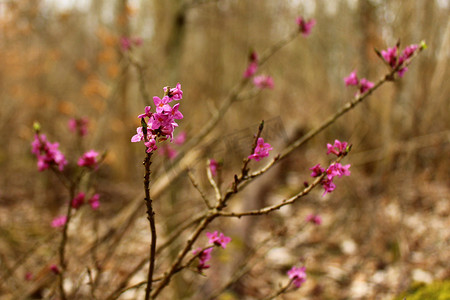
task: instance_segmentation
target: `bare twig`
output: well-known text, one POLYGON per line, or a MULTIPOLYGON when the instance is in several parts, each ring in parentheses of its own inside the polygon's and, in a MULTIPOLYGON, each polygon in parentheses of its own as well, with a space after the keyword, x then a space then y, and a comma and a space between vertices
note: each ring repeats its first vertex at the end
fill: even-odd
POLYGON ((193 174, 192 174, 191 170, 188 169, 188 176, 192 184, 197 191, 198 191, 202 198, 206 206, 210 209, 212 208, 212 207, 205 193, 203 192, 198 184, 195 179, 193 174))

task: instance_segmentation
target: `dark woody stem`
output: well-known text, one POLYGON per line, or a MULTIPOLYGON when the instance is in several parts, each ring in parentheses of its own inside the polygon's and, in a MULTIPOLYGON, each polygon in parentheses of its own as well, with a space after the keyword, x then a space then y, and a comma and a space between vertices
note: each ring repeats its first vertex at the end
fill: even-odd
POLYGON ((148 300, 150 299, 150 294, 152 290, 152 281, 155 263, 156 247, 156 237, 157 239, 156 233, 155 220, 154 213, 152 205, 152 200, 150 197, 150 177, 151 171, 150 171, 152 152, 148 153, 146 151, 146 156, 143 163, 145 168, 144 183, 145 195, 145 199, 147 210, 147 217, 149 221, 150 225, 151 235, 150 258, 150 262, 148 274, 146 292, 145 299, 148 300))

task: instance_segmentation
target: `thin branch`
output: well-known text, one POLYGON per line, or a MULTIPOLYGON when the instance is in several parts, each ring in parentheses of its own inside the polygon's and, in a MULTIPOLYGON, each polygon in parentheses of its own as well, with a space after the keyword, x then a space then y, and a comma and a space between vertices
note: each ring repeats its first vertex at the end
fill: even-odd
POLYGON ((222 199, 221 197, 221 193, 219 188, 217 184, 212 175, 211 169, 210 168, 208 164, 207 162, 207 164, 206 171, 209 183, 210 183, 213 188, 215 192, 216 199, 216 203, 220 203, 222 199))
MULTIPOLYGON (((317 177, 313 182, 313 183, 304 188, 302 191, 291 197, 283 200, 279 203, 274 205, 268 206, 261 209, 238 213, 234 212, 226 212, 220 211, 216 213, 219 215, 225 217, 235 217, 240 218, 244 216, 253 216, 269 214, 269 213, 282 207, 293 203, 300 198, 306 195, 314 188, 321 183, 322 179, 327 175, 325 171, 324 173, 317 177)), ((342 155, 332 163, 336 163, 340 162, 343 157, 342 155)))
POLYGON ((206 196, 206 195, 201 189, 196 181, 192 172, 188 168, 188 176, 192 184, 197 191, 198 191, 202 198, 206 206, 210 209, 212 208, 212 207, 209 201, 206 196))
MULTIPOLYGON (((145 200, 147 209, 147 217, 149 221, 150 225, 151 233, 151 240, 149 260, 150 262, 147 281, 148 283, 146 289, 145 300, 149 300, 152 287, 152 281, 155 263, 156 251, 156 238, 157 240, 156 232, 155 215, 152 204, 152 200, 150 196, 150 171, 152 152, 146 152, 146 157, 143 163, 145 167, 144 184, 146 198, 145 196, 145 200)), ((147 133, 144 133, 145 138, 147 133)))
POLYGON ((293 281, 294 280, 290 280, 285 286, 283 286, 272 295, 266 298, 263 299, 265 300, 270 300, 274 299, 287 291, 293 281))

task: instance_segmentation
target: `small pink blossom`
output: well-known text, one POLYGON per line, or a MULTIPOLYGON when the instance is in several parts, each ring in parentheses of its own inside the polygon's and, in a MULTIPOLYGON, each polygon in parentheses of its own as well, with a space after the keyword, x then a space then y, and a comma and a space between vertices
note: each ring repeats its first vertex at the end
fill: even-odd
POLYGON ((168 94, 168 97, 172 100, 181 100, 183 95, 183 91, 181 89, 181 84, 179 83, 177 83, 176 87, 171 89, 170 88, 169 92, 167 87, 164 88, 164 92, 168 94))
POLYGON ((302 17, 298 17, 296 20, 297 25, 299 25, 299 29, 303 36, 308 37, 306 36, 310 35, 312 29, 316 23, 317 22, 313 19, 307 21, 303 18, 302 17))
POLYGON ((88 131, 88 128, 87 128, 89 121, 87 118, 71 118, 68 122, 68 124, 69 130, 77 134, 82 137, 83 136, 87 135, 88 131))
POLYGON ((169 111, 171 108, 169 104, 167 103, 171 102, 171 98, 167 96, 165 96, 161 99, 158 97, 156 96, 152 98, 156 107, 156 112, 159 113, 163 112, 164 111, 169 111))
POLYGON ((95 168, 95 170, 98 166, 98 159, 99 153, 93 150, 90 150, 86 152, 79 158, 77 165, 81 167, 86 167, 95 168))
POLYGON ((202 270, 210 268, 210 265, 207 265, 206 262, 208 262, 211 258, 211 253, 213 249, 214 248, 209 248, 202 251, 202 248, 198 248, 192 252, 194 253, 192 254, 196 255, 199 253, 200 253, 198 256, 199 260, 199 264, 198 264, 197 268, 200 273, 202 272, 202 270))
POLYGON ((305 272, 306 268, 304 267, 295 267, 295 266, 291 268, 287 273, 289 277, 292 281, 294 285, 298 288, 300 288, 302 284, 306 281, 306 277, 307 277, 305 272))
POLYGON ((322 221, 322 218, 318 215, 311 214, 306 217, 306 222, 308 222, 312 223, 316 225, 321 225, 322 221))
POLYGON ((327 154, 333 153, 334 154, 337 156, 339 156, 345 154, 347 151, 348 142, 340 142, 340 141, 336 139, 333 145, 327 143, 327 150, 328 148, 327 154))
POLYGON ((258 63, 256 62, 251 62, 248 66, 243 75, 245 78, 249 78, 253 76, 256 72, 258 68, 258 63))
POLYGON ((254 85, 262 89, 266 88, 273 89, 274 87, 274 85, 273 78, 269 76, 263 75, 259 75, 261 76, 255 76, 253 79, 253 81, 254 85))
POLYGON ((361 94, 362 94, 371 89, 374 87, 374 83, 371 82, 365 78, 362 78, 360 81, 360 90, 359 90, 361 94))
POLYGON ((321 164, 318 164, 308 170, 311 170, 312 172, 310 176, 313 177, 319 177, 323 173, 325 172, 325 168, 323 168, 319 165, 321 164))
POLYGON ((66 224, 67 220, 67 216, 63 215, 57 217, 52 220, 51 225, 54 228, 62 227, 66 224))
POLYGON ((209 241, 210 244, 214 244, 215 245, 220 246, 225 249, 227 244, 231 241, 231 238, 226 236, 222 233, 218 234, 220 233, 217 231, 216 231, 212 233, 207 232, 206 235, 208 237, 209 241))
POLYGON ((120 38, 120 46, 123 51, 129 51, 132 47, 133 46, 141 46, 143 41, 141 41, 143 40, 139 37, 130 38, 125 36, 120 38))
POLYGON ((180 133, 175 137, 173 142, 178 145, 183 145, 186 140, 187 135, 185 131, 184 131, 180 133))
POLYGON ((99 199, 100 199, 100 195, 97 193, 93 195, 88 201, 90 205, 93 210, 97 210, 99 208, 100 204, 99 199))
POLYGON ((151 106, 147 106, 146 105, 144 114, 142 114, 138 115, 138 118, 142 118, 149 117, 149 119, 152 115, 151 110, 151 106))
POLYGON ((219 165, 217 161, 213 159, 210 159, 209 164, 210 172, 211 170, 211 174, 214 178, 217 174, 217 172, 219 165))
POLYGON ((398 48, 396 46, 392 48, 388 48, 387 50, 382 50, 381 53, 382 56, 387 63, 393 68, 397 65, 398 48))
POLYGON ((61 272, 60 271, 57 265, 56 264, 52 264, 49 268, 51 272, 52 271, 55 275, 57 275, 61 272))
POLYGON ((356 74, 356 70, 353 70, 348 77, 344 78, 345 84, 347 86, 352 85, 356 86, 360 83, 359 82, 358 78, 356 74))
POLYGON ((269 143, 264 143, 264 142, 263 138, 258 138, 256 147, 255 148, 254 152, 252 155, 248 156, 248 159, 256 159, 254 160, 259 161, 263 158, 269 156, 269 151, 273 150, 273 149, 269 143))
POLYGON ((85 193, 81 192, 80 192, 72 199, 71 206, 75 209, 77 209, 83 205, 85 200, 85 193))

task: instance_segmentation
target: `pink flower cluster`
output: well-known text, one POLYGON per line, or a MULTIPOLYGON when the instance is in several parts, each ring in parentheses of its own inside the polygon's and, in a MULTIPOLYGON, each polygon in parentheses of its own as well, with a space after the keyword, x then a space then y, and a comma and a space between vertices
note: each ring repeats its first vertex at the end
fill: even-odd
POLYGON ((61 172, 68 163, 65 157, 59 150, 59 143, 55 142, 56 143, 50 143, 44 134, 35 134, 35 138, 31 144, 32 146, 32 153, 36 155, 38 161, 37 162, 38 170, 41 171, 48 169, 52 165, 56 165, 61 172))
POLYGON ((164 88, 165 95, 162 99, 156 96, 152 98, 157 109, 155 113, 151 113, 151 107, 147 106, 145 109, 145 113, 138 116, 145 125, 145 128, 141 127, 137 127, 137 134, 131 138, 131 142, 137 142, 144 141, 144 143, 147 148, 147 152, 149 153, 157 149, 156 142, 157 140, 161 141, 169 139, 172 141, 174 128, 178 126, 175 120, 182 119, 183 115, 179 111, 179 102, 172 107, 168 104, 175 100, 181 100, 183 93, 181 89, 181 85, 178 83, 175 88, 164 88), (147 122, 144 118, 148 118, 147 122), (146 132, 146 136, 144 136, 144 132, 146 132))
POLYGON ((313 19, 312 19, 308 21, 305 19, 301 17, 296 18, 296 22, 299 27, 299 29, 303 36, 306 37, 309 35, 310 35, 312 29, 316 23, 317 22, 313 19))
MULTIPOLYGON (((312 170, 311 177, 318 177, 325 173, 327 175, 322 179, 321 183, 324 190, 323 196, 335 190, 336 186, 333 182, 334 177, 348 176, 351 174, 349 170, 350 164, 344 166, 339 163, 332 163, 327 169, 323 168, 318 164, 309 169, 312 170)), ((326 144, 328 149, 327 154, 332 153, 338 156, 345 155, 348 151, 348 147, 346 142, 340 142, 339 140, 335 140, 334 145, 326 144)))
POLYGON ((139 37, 130 38, 128 37, 121 37, 120 40, 120 45, 123 51, 127 51, 131 49, 134 46, 138 46, 142 45, 142 39, 139 37))
POLYGON ((227 244, 231 241, 231 238, 226 236, 222 233, 217 232, 219 231, 215 231, 212 233, 207 232, 206 235, 208 237, 210 245, 211 244, 213 244, 217 246, 221 246, 224 250, 225 249, 227 244))
POLYGON ((374 83, 371 82, 365 78, 363 78, 359 80, 356 74, 356 70, 353 70, 348 77, 344 78, 345 84, 347 86, 358 86, 359 90, 359 93, 362 94, 371 89, 374 87, 374 83))
POLYGON ((87 118, 73 118, 68 121, 68 126, 69 130, 73 132, 78 134, 79 136, 83 136, 87 135, 88 131, 88 128, 87 128, 89 121, 87 118))
POLYGON ((348 151, 347 146, 348 148, 348 143, 346 142, 340 142, 340 141, 336 139, 333 145, 327 143, 327 155, 331 153, 335 154, 336 156, 340 156, 346 154, 348 151))
MULTIPOLYGON (((85 193, 81 192, 80 191, 72 200, 71 205, 74 209, 78 209, 79 208, 84 204, 85 200, 85 193)), ((92 209, 95 210, 100 206, 100 201, 99 203, 100 195, 98 194, 94 194, 88 201, 92 209)))
POLYGON ((295 267, 295 266, 291 268, 287 273, 289 277, 292 281, 294 285, 298 288, 300 288, 303 283, 305 282, 307 277, 305 272, 306 268, 304 267, 295 267))
POLYGON ((401 78, 408 69, 407 67, 402 67, 413 55, 419 48, 419 45, 413 44, 406 47, 399 56, 398 46, 395 46, 386 50, 381 50, 381 55, 386 63, 393 69, 398 69, 397 73, 401 78))
MULTIPOLYGON (((201 248, 199 248, 193 251, 193 255, 198 255, 199 261, 197 268, 200 273, 205 269, 207 269, 211 266, 206 264, 211 258, 211 253, 213 249, 213 247, 211 247, 204 250, 201 248)), ((209 240, 209 243, 215 245, 215 246, 219 246, 225 249, 227 244, 231 241, 231 238, 226 236, 222 233, 216 231, 212 233, 208 232, 206 234, 209 240)))
POLYGON ((77 164, 81 167, 87 167, 97 169, 98 167, 98 152, 94 151, 95 150, 90 150, 83 154, 79 159, 77 164))
POLYGON ((199 248, 193 251, 193 255, 197 255, 198 253, 199 263, 197 266, 198 272, 202 274, 202 270, 210 268, 210 265, 206 264, 211 258, 211 253, 213 249, 212 247, 204 250, 201 249, 203 248, 199 248))
POLYGON ((264 142, 263 138, 258 138, 256 147, 255 148, 254 152, 252 155, 248 156, 248 159, 256 159, 254 160, 259 161, 263 158, 268 156, 269 155, 269 151, 273 150, 273 149, 269 143, 264 143, 264 142))

